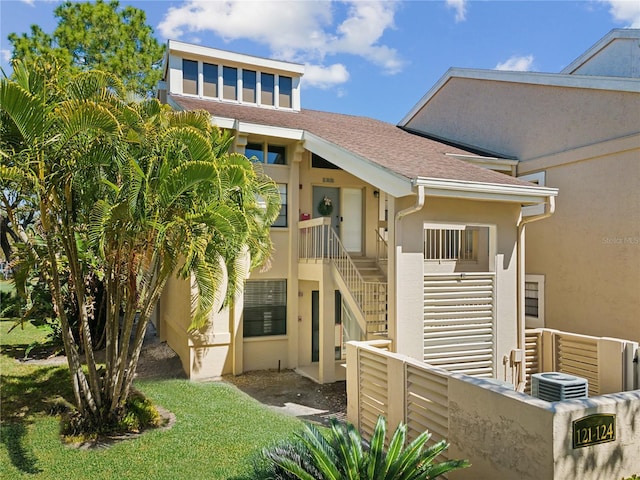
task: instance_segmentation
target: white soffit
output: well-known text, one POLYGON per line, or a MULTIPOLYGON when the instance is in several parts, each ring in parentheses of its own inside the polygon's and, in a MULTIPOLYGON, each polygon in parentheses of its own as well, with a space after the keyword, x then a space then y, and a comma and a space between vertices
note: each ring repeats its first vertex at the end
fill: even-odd
POLYGON ((480 200, 515 202, 521 204, 536 204, 544 202, 549 196, 557 196, 559 190, 554 188, 535 186, 498 184, 441 179, 437 178, 419 177, 413 183, 417 186, 423 186, 425 190, 425 195, 430 196, 463 198, 480 200))
POLYGON ((450 68, 405 116, 397 125, 405 128, 410 122, 440 90, 447 88, 447 84, 458 79, 483 80, 545 86, 588 89, 640 93, 640 82, 636 79, 632 79, 621 77, 611 77, 584 75, 572 75, 548 73, 489 70, 450 68))

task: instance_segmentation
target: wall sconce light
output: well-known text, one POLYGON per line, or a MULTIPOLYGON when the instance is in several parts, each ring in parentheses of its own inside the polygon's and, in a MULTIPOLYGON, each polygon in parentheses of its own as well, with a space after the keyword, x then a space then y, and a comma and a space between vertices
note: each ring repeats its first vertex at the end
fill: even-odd
POLYGON ((375 190, 374 189, 373 194, 375 198, 379 198, 380 193, 379 190, 375 190))

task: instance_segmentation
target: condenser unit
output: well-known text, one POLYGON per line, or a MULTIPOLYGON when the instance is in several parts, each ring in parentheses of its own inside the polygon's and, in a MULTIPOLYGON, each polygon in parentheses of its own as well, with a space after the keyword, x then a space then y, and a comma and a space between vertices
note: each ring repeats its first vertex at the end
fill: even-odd
POLYGON ((572 399, 588 398, 588 380, 580 377, 557 372, 546 372, 531 375, 531 391, 532 396, 551 402, 572 399))

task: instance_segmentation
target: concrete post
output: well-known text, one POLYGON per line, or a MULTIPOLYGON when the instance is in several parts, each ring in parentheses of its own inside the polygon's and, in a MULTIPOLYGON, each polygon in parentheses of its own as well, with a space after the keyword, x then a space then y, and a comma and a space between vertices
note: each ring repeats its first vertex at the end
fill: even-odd
POLYGON ((347 409, 347 420, 355 426, 359 431, 361 427, 359 416, 359 384, 359 370, 360 372, 358 342, 348 342, 347 346, 346 363, 347 361, 346 375, 347 409))
POLYGON ((620 340, 606 337, 598 340, 597 348, 598 360, 598 380, 600 389, 599 394, 616 393, 620 392, 624 390, 623 382, 624 370, 624 366, 623 362, 624 358, 624 342, 620 340))

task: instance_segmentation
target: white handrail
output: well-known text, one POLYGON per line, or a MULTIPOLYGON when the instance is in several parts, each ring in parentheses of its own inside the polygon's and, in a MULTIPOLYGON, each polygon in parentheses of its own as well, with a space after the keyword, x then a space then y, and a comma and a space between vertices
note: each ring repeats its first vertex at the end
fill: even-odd
POLYGON ((382 331, 386 330, 386 282, 371 282, 365 281, 335 231, 331 226, 331 219, 326 217, 316 218, 299 222, 300 229, 299 244, 299 258, 320 261, 332 261, 353 297, 370 332, 382 331))

